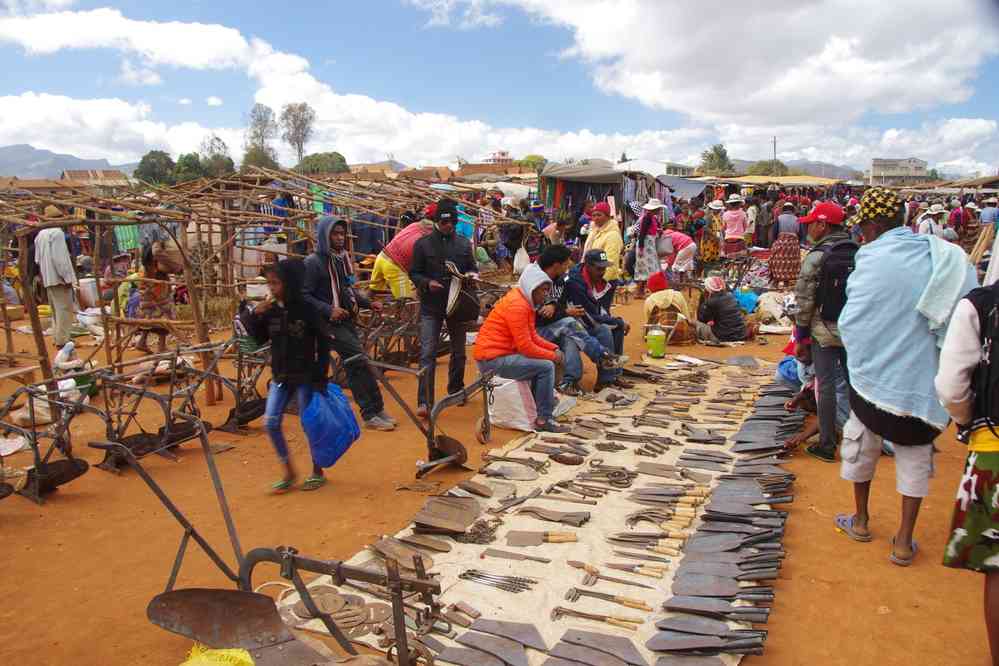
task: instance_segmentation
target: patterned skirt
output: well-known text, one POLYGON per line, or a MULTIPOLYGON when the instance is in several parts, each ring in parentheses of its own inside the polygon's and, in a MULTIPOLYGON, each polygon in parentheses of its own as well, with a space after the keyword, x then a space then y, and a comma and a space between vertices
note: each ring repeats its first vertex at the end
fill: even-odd
POLYGON ((744 238, 726 238, 724 242, 724 255, 727 257, 737 256, 745 253, 747 246, 744 238))
POLYGON ((788 283, 796 281, 800 271, 801 257, 798 236, 792 233, 781 233, 773 245, 768 263, 770 278, 772 284, 783 282, 788 283))
POLYGON ((965 471, 958 488, 949 541, 946 547, 943 562, 945 566, 987 573, 999 571, 999 484, 999 452, 969 452, 965 471))
POLYGON ((636 258, 633 279, 640 282, 648 280, 649 276, 661 270, 661 262, 658 256, 656 237, 650 235, 645 237, 643 244, 636 252, 636 258))

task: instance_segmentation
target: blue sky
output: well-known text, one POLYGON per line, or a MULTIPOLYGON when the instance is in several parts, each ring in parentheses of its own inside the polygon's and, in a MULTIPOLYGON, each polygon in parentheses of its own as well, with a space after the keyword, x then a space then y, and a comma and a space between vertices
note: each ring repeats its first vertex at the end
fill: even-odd
POLYGON ((0 115, 14 120, 0 129, 0 143, 23 142, 91 157, 132 158, 155 146, 175 152, 195 147, 200 135, 216 132, 237 152, 246 113, 256 100, 275 106, 304 99, 318 109, 320 121, 313 150, 340 149, 352 162, 379 159, 390 153, 412 165, 480 158, 493 149, 548 153, 549 158, 628 155, 690 162, 710 142, 725 141, 734 157, 765 157, 770 135, 778 134, 780 157, 819 159, 862 167, 873 156, 919 156, 952 171, 990 171, 996 167, 999 67, 995 23, 983 0, 956 0, 943 10, 929 0, 909 0, 912 12, 856 15, 858 0, 818 0, 807 7, 790 0, 772 0, 750 14, 704 20, 700 3, 638 0, 604 3, 588 0, 389 0, 289 3, 288 8, 248 6, 229 1, 172 3, 0 0, 0 62, 11 63, 0 85, 0 115), (764 28, 787 16, 788 6, 807 19, 781 40, 764 28), (144 86, 122 81, 124 66, 146 73, 144 86), (273 55, 303 57, 308 65, 291 66, 273 55), (237 44, 220 54, 215 46, 237 34, 237 44), (266 53, 245 45, 263 39, 266 53), (222 99, 218 107, 205 104, 209 95, 222 99))

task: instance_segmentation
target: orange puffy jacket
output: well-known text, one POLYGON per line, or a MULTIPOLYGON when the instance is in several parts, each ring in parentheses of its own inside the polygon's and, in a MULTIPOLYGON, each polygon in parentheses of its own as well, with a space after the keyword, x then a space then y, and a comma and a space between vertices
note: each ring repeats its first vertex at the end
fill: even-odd
POLYGON ((499 357, 517 353, 527 357, 555 361, 557 345, 540 337, 536 330, 534 308, 518 287, 514 287, 498 301, 479 330, 473 349, 473 356, 478 361, 492 360, 499 357))

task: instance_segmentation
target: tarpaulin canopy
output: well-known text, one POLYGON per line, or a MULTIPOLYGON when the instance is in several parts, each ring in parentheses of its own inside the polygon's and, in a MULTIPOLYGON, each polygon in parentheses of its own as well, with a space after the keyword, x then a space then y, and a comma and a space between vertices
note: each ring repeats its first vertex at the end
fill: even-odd
POLYGON ((670 176, 659 176, 657 180, 671 189, 675 197, 689 199, 699 195, 706 188, 706 183, 692 179, 670 176))
POLYGON ((611 162, 600 159, 591 159, 569 164, 548 164, 542 173, 542 177, 578 182, 617 184, 621 182, 623 174, 615 169, 611 162))

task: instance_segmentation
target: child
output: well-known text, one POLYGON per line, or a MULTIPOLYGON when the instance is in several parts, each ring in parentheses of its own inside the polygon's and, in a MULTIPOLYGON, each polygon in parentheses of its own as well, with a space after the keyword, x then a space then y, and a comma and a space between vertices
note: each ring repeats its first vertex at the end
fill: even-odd
MULTIPOLYGON (((266 404, 265 423, 268 433, 285 470, 284 478, 271 486, 275 493, 285 492, 293 486, 296 477, 281 426, 284 411, 291 396, 296 395, 300 415, 304 413, 314 390, 324 391, 330 359, 330 348, 321 327, 320 315, 303 299, 304 263, 298 259, 288 259, 266 267, 265 274, 270 292, 269 298, 255 308, 249 319, 250 332, 259 344, 271 343, 272 380, 266 404)), ((312 475, 303 482, 302 490, 316 490, 326 483, 322 468, 314 463, 312 475)))
MULTIPOLYGON (((166 283, 171 278, 168 274, 161 271, 154 257, 151 246, 146 246, 143 250, 142 259, 143 269, 140 277, 161 281, 159 282, 147 282, 143 281, 139 283, 139 319, 162 319, 169 320, 176 319, 175 315, 171 285, 166 283)), ((151 353, 147 340, 150 332, 155 332, 158 337, 158 353, 166 352, 168 329, 158 326, 147 328, 141 329, 141 336, 134 348, 145 353, 151 353)))

